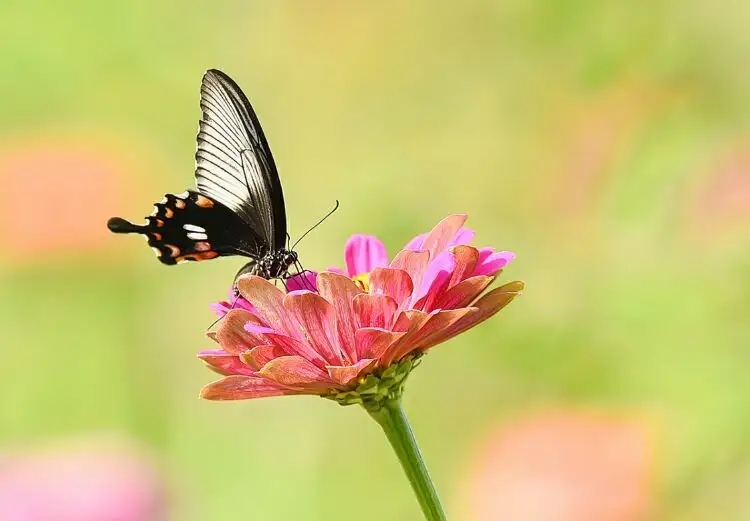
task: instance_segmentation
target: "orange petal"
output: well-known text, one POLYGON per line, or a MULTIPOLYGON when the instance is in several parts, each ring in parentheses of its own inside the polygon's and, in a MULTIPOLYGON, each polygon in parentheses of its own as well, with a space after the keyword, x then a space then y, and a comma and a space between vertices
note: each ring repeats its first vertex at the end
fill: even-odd
POLYGON ((401 250, 392 261, 390 267, 403 270, 408 274, 412 282, 413 291, 417 292, 421 286, 423 277, 430 259, 430 255, 428 251, 421 251, 401 250))
POLYGON ((205 386, 201 391, 200 396, 205 399, 212 400, 237 400, 296 394, 300 394, 293 390, 284 388, 263 378, 243 376, 228 376, 220 380, 211 383, 205 386))
POLYGON ((467 214, 455 214, 448 216, 439 222, 428 234, 425 238, 423 243, 422 248, 430 252, 430 258, 434 259, 438 253, 446 249, 448 245, 462 227, 467 219, 467 214))
POLYGON ((471 276, 476 266, 479 256, 479 251, 473 247, 465 245, 458 245, 451 248, 451 253, 455 261, 455 268, 452 274, 448 287, 453 287, 465 279, 471 276))
POLYGON ((390 347, 401 339, 407 332, 394 332, 376 328, 363 328, 357 330, 355 334, 357 343, 357 349, 360 356, 366 358, 379 359, 390 347))
POLYGON ((261 369, 258 374, 283 386, 293 388, 302 391, 315 393, 324 391, 330 389, 334 382, 330 378, 326 372, 302 357, 294 356, 283 356, 272 360, 261 369))
POLYGON ((370 273, 370 293, 378 295, 387 295, 394 299, 400 309, 406 306, 413 292, 414 288, 411 278, 407 272, 403 270, 394 268, 377 268, 370 273))
POLYGON ((331 304, 318 294, 310 292, 286 294, 283 301, 284 309, 288 312, 289 318, 294 323, 299 335, 317 353, 330 365, 342 365, 343 360, 337 344, 333 338, 336 325, 334 308, 331 304))
POLYGON ((269 362, 274 359, 288 354, 285 350, 276 345, 260 345, 240 355, 240 359, 254 371, 258 371, 269 362))
POLYGON ((457 323, 477 313, 477 308, 462 308, 454 310, 443 310, 431 313, 426 321, 422 322, 417 331, 416 331, 389 352, 389 357, 395 361, 403 358, 414 351, 423 351, 433 346, 446 340, 446 332, 457 323))
POLYGON ((427 321, 431 318, 431 314, 416 310, 408 310, 399 314, 393 329, 397 331, 403 331, 404 335, 396 342, 391 345, 381 356, 382 360, 381 365, 389 365, 398 359, 398 353, 410 351, 409 347, 416 345, 414 341, 418 336, 421 329, 427 321))
POLYGON ((479 295, 493 282, 495 277, 480 275, 465 279, 460 282, 441 295, 434 303, 435 307, 441 309, 455 309, 468 306, 479 295))
POLYGON ((356 327, 356 321, 352 305, 353 299, 363 291, 348 277, 328 272, 323 272, 318 275, 317 286, 320 295, 333 305, 336 321, 336 332, 339 344, 349 364, 357 361, 356 344, 354 334, 356 327))
POLYGON ((349 385, 352 381, 356 379, 363 373, 375 365, 377 361, 373 359, 363 359, 350 366, 327 366, 326 368, 330 377, 340 385, 345 386, 349 385))
POLYGON ((275 329, 292 337, 299 338, 295 329, 288 319, 287 314, 283 307, 283 303, 284 293, 270 282, 260 277, 251 275, 242 277, 237 280, 237 286, 242 296, 247 300, 252 303, 261 318, 275 329))
POLYGON ((243 309, 235 309, 228 312, 223 319, 216 332, 216 339, 224 350, 232 354, 238 355, 262 343, 267 343, 256 335, 249 333, 245 330, 245 325, 250 324, 259 324, 259 319, 255 315, 248 311, 243 309))
POLYGON ((521 281, 514 281, 497 288, 489 292, 471 306, 478 309, 478 312, 458 322, 445 331, 445 337, 440 341, 444 341, 457 335, 475 326, 493 316, 512 301, 516 297, 521 294, 525 284, 521 281))
POLYGON ((353 308, 356 316, 358 328, 367 327, 373 327, 389 329, 392 324, 398 306, 394 299, 385 295, 378 295, 362 294, 356 296, 353 302, 353 308))
POLYGON ((209 351, 203 351, 198 354, 198 358, 205 362, 209 368, 217 373, 225 376, 234 375, 252 375, 253 369, 249 367, 237 356, 222 350, 213 350, 209 351))

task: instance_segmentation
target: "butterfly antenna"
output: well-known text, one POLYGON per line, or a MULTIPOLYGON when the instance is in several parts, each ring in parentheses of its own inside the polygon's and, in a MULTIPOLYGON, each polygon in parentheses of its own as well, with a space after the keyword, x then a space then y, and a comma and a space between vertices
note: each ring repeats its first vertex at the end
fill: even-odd
MULTIPOLYGON (((225 315, 220 317, 213 322, 207 329, 206 331, 208 331, 226 316, 226 313, 225 315)), ((235 297, 232 302, 232 304, 228 312, 234 310, 236 304, 239 299, 239 297, 235 297)))
POLYGON ((320 225, 336 211, 339 207, 339 202, 337 199, 333 208, 327 214, 308 230, 292 245, 291 250, 294 250, 295 248, 300 242, 306 236, 320 225))

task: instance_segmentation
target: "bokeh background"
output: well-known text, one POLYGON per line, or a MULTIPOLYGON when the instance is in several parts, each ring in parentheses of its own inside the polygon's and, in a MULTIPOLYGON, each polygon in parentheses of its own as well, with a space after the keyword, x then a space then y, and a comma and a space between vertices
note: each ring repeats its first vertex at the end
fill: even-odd
POLYGON ((341 264, 343 243, 354 232, 383 237, 391 253, 449 213, 468 212, 479 243, 519 254, 502 277, 527 281, 526 293, 489 323, 435 349, 410 379, 405 404, 451 519, 471 521, 645 521, 750 520, 750 300, 746 295, 750 277, 750 3, 700 0, 633 2, 572 1, 295 2, 185 1, 6 0, 0 3, 0 311, 0 503, 9 521, 89 521, 81 515, 63 518, 66 501, 48 494, 74 482, 77 496, 101 498, 101 479, 112 479, 112 497, 98 521, 122 520, 134 493, 145 506, 132 520, 407 520, 421 517, 402 473, 378 427, 362 411, 307 397, 216 404, 197 399, 200 387, 215 377, 193 355, 211 345, 204 332, 214 319, 207 304, 223 298, 241 259, 168 267, 158 264, 141 239, 109 235, 104 222, 114 214, 139 220, 165 194, 191 187, 200 77, 206 68, 219 67, 234 77, 252 99, 271 144, 284 184, 292 237, 299 236, 339 199, 342 208, 298 247, 306 267, 341 264), (29 501, 57 505, 55 514, 19 515, 23 483, 36 488, 29 501), (101 457, 103 445, 119 463, 73 464, 101 457), (123 464, 143 477, 118 481, 123 464))

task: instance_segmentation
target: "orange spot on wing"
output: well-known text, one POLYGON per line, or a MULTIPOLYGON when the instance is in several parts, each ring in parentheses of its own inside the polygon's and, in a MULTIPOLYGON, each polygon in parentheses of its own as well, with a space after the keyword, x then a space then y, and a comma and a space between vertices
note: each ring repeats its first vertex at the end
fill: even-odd
POLYGON ((206 242, 198 242, 194 245, 194 249, 199 252, 206 252, 212 249, 210 243, 206 242))
POLYGON ((186 261, 196 261, 209 260, 215 258, 219 256, 217 252, 213 251, 207 251, 181 256, 176 258, 177 262, 186 261))
POLYGON ((171 257, 177 258, 177 257, 180 253, 180 249, 174 245, 166 244, 165 247, 169 249, 171 253, 171 257))
POLYGON ((159 233, 154 232, 154 233, 151 234, 152 239, 155 241, 161 241, 162 239, 162 235, 159 233))
POLYGON ((171 208, 166 207, 165 210, 165 217, 168 218, 168 219, 173 217, 174 213, 171 208))
POLYGON ((162 220, 156 219, 155 220, 155 225, 158 227, 162 227, 164 226, 164 222, 162 220))
POLYGON ((177 209, 183 209, 186 207, 186 203, 184 201, 180 199, 176 199, 174 204, 177 209))
POLYGON ((201 195, 197 195, 197 197, 196 204, 201 207, 206 208, 210 208, 214 206, 214 202, 210 199, 206 197, 201 195))

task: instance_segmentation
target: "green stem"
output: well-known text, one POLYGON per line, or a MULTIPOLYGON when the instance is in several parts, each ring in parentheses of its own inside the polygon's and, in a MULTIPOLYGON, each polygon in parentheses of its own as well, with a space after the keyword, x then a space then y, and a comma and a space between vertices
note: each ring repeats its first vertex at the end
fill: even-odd
POLYGON ((393 399, 385 402, 382 407, 376 410, 368 410, 371 416, 379 423, 396 453, 407 476, 427 521, 447 521, 437 494, 426 467, 408 421, 403 410, 400 399, 393 399))

